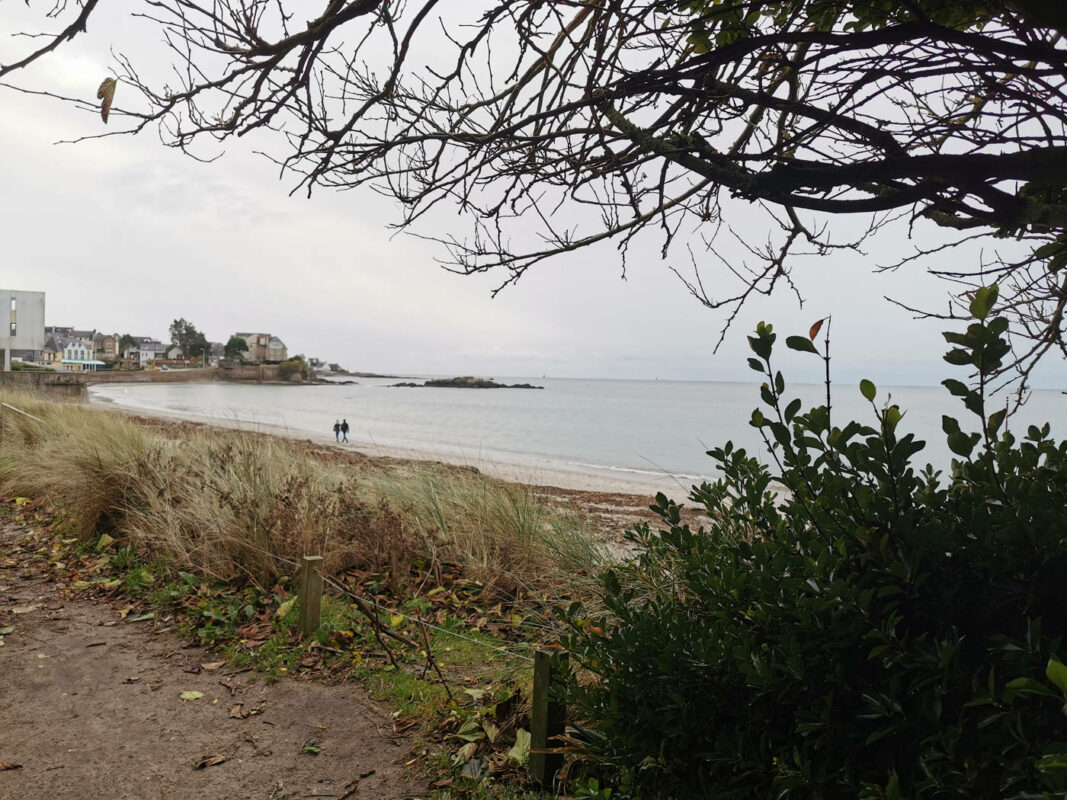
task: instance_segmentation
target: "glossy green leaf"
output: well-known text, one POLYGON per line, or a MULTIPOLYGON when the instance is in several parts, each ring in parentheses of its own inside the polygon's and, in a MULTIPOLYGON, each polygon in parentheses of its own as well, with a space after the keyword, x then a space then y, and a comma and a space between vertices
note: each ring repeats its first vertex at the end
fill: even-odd
POLYGON ((1053 656, 1049 660, 1046 669, 1046 676, 1059 688, 1067 699, 1067 667, 1057 658, 1053 656))
POLYGON ((989 314, 996 302, 999 291, 998 285, 994 284, 988 287, 981 287, 976 290, 970 304, 970 311, 973 316, 980 320, 984 320, 989 314))
POLYGON ((789 336, 786 340, 786 344, 790 349, 801 352, 807 352, 817 354, 819 353, 811 340, 803 336, 789 336))
POLYGON ((946 379, 941 382, 949 391, 953 396, 962 397, 966 396, 970 390, 965 384, 958 380, 952 379, 946 379))

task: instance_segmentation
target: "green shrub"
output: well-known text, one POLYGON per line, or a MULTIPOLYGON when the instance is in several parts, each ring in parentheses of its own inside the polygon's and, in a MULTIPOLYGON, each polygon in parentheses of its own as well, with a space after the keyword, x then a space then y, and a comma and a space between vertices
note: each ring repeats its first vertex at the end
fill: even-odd
POLYGON ((305 380, 309 378, 309 371, 306 363, 301 359, 294 358, 278 364, 278 375, 280 380, 291 380, 298 375, 301 380, 305 380))
MULTIPOLYGON (((653 508, 665 523, 661 531, 642 526, 630 533, 640 552, 635 561, 603 574, 604 619, 596 619, 576 604, 565 613, 573 631, 565 643, 593 677, 571 687, 579 711, 596 725, 597 756, 615 767, 618 796, 748 798, 1027 798, 1061 796, 1067 785, 1067 667, 1063 667, 1067 576, 1067 444, 1049 439, 1049 428, 1031 427, 1022 441, 1001 430, 1004 414, 985 414, 985 383, 1007 353, 1005 320, 984 321, 996 296, 995 287, 980 294, 972 308, 979 319, 963 334, 945 334, 954 347, 945 360, 975 370, 976 389, 950 379, 944 384, 981 418, 980 433, 964 433, 954 418, 943 421, 950 447, 959 456, 944 486, 930 467, 918 472, 910 462, 924 444, 901 432, 901 410, 876 406, 876 387, 864 380, 860 390, 873 406, 876 426, 832 426, 827 406, 799 414, 800 400, 786 403, 784 379, 771 368, 772 328, 761 324, 751 342, 751 366, 767 375, 762 394, 767 410, 754 412, 752 422, 764 435, 775 470, 729 444, 709 452, 724 476, 689 495, 707 516, 694 531, 678 506, 660 494, 653 508), (776 500, 772 478, 789 490, 776 500)), ((808 339, 789 337, 790 348, 818 352, 808 339)))

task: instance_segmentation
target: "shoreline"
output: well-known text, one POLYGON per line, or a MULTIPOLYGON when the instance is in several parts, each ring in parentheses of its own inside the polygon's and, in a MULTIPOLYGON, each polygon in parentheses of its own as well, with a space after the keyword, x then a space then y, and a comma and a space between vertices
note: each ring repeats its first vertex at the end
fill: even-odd
POLYGON ((220 429, 239 430, 275 436, 291 441, 308 444, 348 455, 409 461, 437 462, 459 467, 473 468, 493 479, 540 488, 551 488, 574 492, 623 495, 646 499, 645 506, 659 491, 679 502, 687 500, 693 481, 666 474, 660 477, 631 479, 590 471, 568 470, 553 466, 515 464, 427 449, 392 447, 370 442, 351 440, 347 445, 329 441, 326 435, 319 440, 280 425, 220 419, 203 415, 187 414, 124 405, 107 398, 96 397, 89 393, 88 407, 118 412, 133 417, 149 418, 169 422, 187 422, 220 429))

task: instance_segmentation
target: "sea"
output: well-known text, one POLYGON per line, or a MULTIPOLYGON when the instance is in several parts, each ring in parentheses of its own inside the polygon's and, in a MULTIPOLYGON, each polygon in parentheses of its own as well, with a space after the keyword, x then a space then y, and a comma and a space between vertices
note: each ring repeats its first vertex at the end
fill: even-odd
MULTIPOLYGON (((730 441, 767 460, 760 434, 748 424, 753 409, 760 406, 759 384, 660 380, 596 380, 508 377, 506 383, 532 383, 544 389, 477 389, 392 386, 398 378, 359 378, 356 384, 267 385, 223 383, 157 383, 91 386, 91 400, 153 415, 271 431, 323 443, 333 443, 335 420, 348 420, 350 440, 355 450, 362 446, 479 466, 498 465, 523 472, 534 482, 540 472, 570 474, 617 491, 620 484, 682 488, 717 477, 707 450, 730 441)), ((942 414, 957 416, 964 430, 977 430, 977 420, 942 387, 880 387, 875 404, 896 403, 904 413, 898 433, 912 432, 927 445, 912 462, 946 470, 952 461, 941 426, 942 414)), ((1067 395, 1060 391, 1034 390, 1024 408, 1008 417, 1008 427, 1019 436, 1032 424, 1051 423, 1054 435, 1067 436, 1067 395)), ((874 410, 856 386, 836 385, 832 400, 835 426, 852 419, 874 426, 874 410)), ((799 397, 806 408, 826 402, 823 385, 787 386, 787 397, 799 397)))

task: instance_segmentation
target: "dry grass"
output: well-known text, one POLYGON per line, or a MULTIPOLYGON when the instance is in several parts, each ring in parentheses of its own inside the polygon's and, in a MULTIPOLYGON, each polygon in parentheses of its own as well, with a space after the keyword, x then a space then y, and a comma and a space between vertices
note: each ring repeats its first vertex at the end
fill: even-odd
POLYGON ((263 585, 290 571, 290 560, 307 553, 322 553, 329 573, 353 567, 385 573, 394 581, 405 581, 416 565, 424 571, 445 562, 462 564, 469 576, 506 588, 555 581, 573 582, 573 574, 595 568, 603 558, 582 515, 552 506, 527 487, 497 482, 472 472, 435 464, 353 465, 315 459, 296 444, 278 438, 235 431, 150 429, 116 413, 48 402, 31 396, 0 393, 0 398, 41 418, 44 424, 7 414, 0 454, 0 481, 9 493, 52 500, 74 520, 82 537, 102 530, 144 552, 166 557, 177 567, 228 580, 246 578, 263 585))

